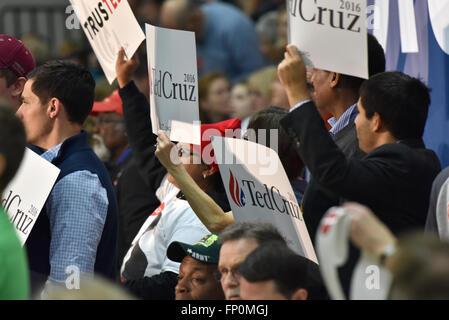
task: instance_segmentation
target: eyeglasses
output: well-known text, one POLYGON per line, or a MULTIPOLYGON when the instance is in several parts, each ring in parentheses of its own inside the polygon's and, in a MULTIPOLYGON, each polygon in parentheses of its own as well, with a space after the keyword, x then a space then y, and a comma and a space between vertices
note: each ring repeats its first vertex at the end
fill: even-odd
POLYGON ((188 151, 184 149, 181 147, 177 147, 178 149, 178 157, 180 158, 184 158, 188 156, 196 156, 200 158, 201 160, 201 156, 199 154, 192 151, 188 151))
POLYGON ((236 268, 228 270, 228 269, 217 270, 215 273, 215 276, 217 280, 222 282, 223 281, 229 276, 230 276, 234 279, 239 279, 241 275, 240 274, 236 266, 236 268))

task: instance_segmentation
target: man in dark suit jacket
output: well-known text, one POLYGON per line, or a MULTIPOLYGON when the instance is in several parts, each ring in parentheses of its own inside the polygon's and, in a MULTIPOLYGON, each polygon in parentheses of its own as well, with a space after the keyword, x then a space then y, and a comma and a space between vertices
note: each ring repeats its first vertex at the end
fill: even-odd
POLYGON ((422 137, 430 103, 429 89, 420 81, 398 72, 390 72, 377 75, 362 84, 358 106, 359 113, 355 122, 360 149, 368 154, 362 159, 347 159, 328 134, 314 104, 310 99, 307 89, 305 69, 299 53, 293 46, 288 46, 285 59, 280 63, 278 71, 280 80, 286 90, 292 110, 281 122, 283 126, 296 143, 298 152, 314 178, 322 185, 345 199, 362 203, 370 207, 395 235, 407 229, 424 227, 432 182, 440 170, 440 164, 435 152, 425 149, 422 137))
MULTIPOLYGON (((341 149, 347 158, 355 158, 360 159, 366 155, 359 149, 356 130, 354 120, 358 113, 357 106, 357 102, 359 98, 359 91, 364 79, 339 73, 322 70, 314 68, 311 79, 314 90, 313 99, 317 108, 331 114, 334 117, 328 120, 331 125, 330 133, 338 147, 341 149)), ((313 242, 315 239, 315 233, 320 223, 321 219, 329 208, 340 205, 343 200, 335 193, 319 184, 312 175, 301 204, 306 224, 313 242)), ((368 55, 369 77, 385 71, 385 58, 384 51, 382 47, 373 35, 368 34, 368 55)))

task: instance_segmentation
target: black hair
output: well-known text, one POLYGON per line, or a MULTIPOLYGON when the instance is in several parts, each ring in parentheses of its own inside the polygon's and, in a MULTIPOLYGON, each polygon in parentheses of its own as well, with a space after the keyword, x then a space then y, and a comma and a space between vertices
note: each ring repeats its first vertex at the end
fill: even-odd
POLYGON ((386 127, 395 138, 399 140, 410 139, 421 139, 425 128, 429 107, 431 102, 430 93, 430 89, 422 82, 418 79, 409 76, 401 72, 386 72, 377 75, 368 80, 362 86, 360 92, 361 101, 367 118, 371 119, 374 113, 378 113, 386 127))
POLYGON ((310 260, 295 253, 285 245, 275 244, 269 244, 264 246, 260 246, 250 253, 243 263, 238 268, 239 273, 249 282, 256 282, 273 280, 279 293, 291 300, 293 294, 300 288, 307 290, 309 300, 327 299, 328 297, 320 273, 318 265, 310 260))
POLYGON ((6 169, 0 177, 0 194, 15 175, 20 165, 24 154, 26 143, 26 136, 24 127, 21 121, 15 116, 10 107, 6 106, 0 105, 0 154, 6 159, 6 169))
MULTIPOLYGON (((386 63, 385 54, 383 49, 376 38, 372 34, 368 34, 368 55, 369 77, 371 77, 385 71, 386 63)), ((351 89, 353 92, 358 93, 361 86, 365 79, 347 75, 342 74, 340 78, 340 87, 351 89)))
POLYGON ((95 82, 90 71, 79 65, 68 61, 58 60, 54 60, 46 63, 38 67, 29 74, 29 79, 33 79, 32 92, 38 96, 42 104, 48 103, 53 98, 59 99, 63 105, 68 116, 69 121, 82 125, 92 110, 94 100, 95 82))
POLYGON ((277 144, 277 152, 284 168, 289 179, 292 180, 300 176, 304 168, 304 164, 293 146, 293 141, 281 125, 280 121, 288 114, 288 110, 278 107, 272 106, 260 111, 253 115, 250 120, 247 133, 251 132, 251 129, 256 130, 255 137, 251 137, 251 134, 248 135, 249 140, 258 143, 262 144, 268 147, 271 147, 277 144), (278 141, 271 141, 270 136, 270 130, 278 130, 278 141), (259 129, 266 129, 266 135, 259 137, 259 129))

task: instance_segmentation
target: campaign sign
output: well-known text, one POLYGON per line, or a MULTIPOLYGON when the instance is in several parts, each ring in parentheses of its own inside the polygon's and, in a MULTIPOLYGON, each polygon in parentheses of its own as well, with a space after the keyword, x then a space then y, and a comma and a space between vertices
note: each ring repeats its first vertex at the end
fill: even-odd
POLYGON ((290 42, 301 52, 306 65, 320 69, 349 75, 367 79, 369 74, 368 69, 368 52, 366 20, 367 0, 288 0, 288 29, 290 42))
POLYGON ((146 29, 148 60, 148 66, 150 81, 150 94, 151 116, 153 131, 156 135, 158 130, 164 130, 172 141, 180 141, 199 145, 201 141, 200 137, 198 91, 198 83, 196 49, 195 36, 193 32, 166 29, 146 24, 146 29))
POLYGON ((282 234, 291 248, 297 253, 317 263, 317 258, 298 203, 295 195, 278 155, 274 150, 253 142, 240 139, 216 137, 211 137, 215 155, 231 208, 236 221, 263 221, 273 224, 282 234))
POLYGON ((128 0, 70 0, 72 5, 84 31, 110 84, 115 80, 116 76, 115 67, 118 54, 120 47, 124 48, 127 57, 131 58, 145 38, 145 36, 134 15, 127 1, 128 0))
POLYGON ((11 221, 15 228, 22 245, 25 243, 54 185, 59 174, 60 170, 52 164, 39 156, 35 153, 27 148, 23 160, 15 177, 6 187, 1 198, 1 205, 6 210, 11 221))

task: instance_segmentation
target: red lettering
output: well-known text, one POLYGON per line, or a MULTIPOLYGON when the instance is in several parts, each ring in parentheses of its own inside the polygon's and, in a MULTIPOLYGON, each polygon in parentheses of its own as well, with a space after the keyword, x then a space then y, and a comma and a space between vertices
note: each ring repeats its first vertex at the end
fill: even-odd
POLYGON ((114 0, 110 0, 111 4, 113 5, 114 9, 117 8, 118 5, 117 4, 114 0))
POLYGON ((112 11, 111 8, 110 8, 108 3, 107 0, 102 0, 103 3, 106 4, 106 5, 111 13, 112 15, 112 11))

